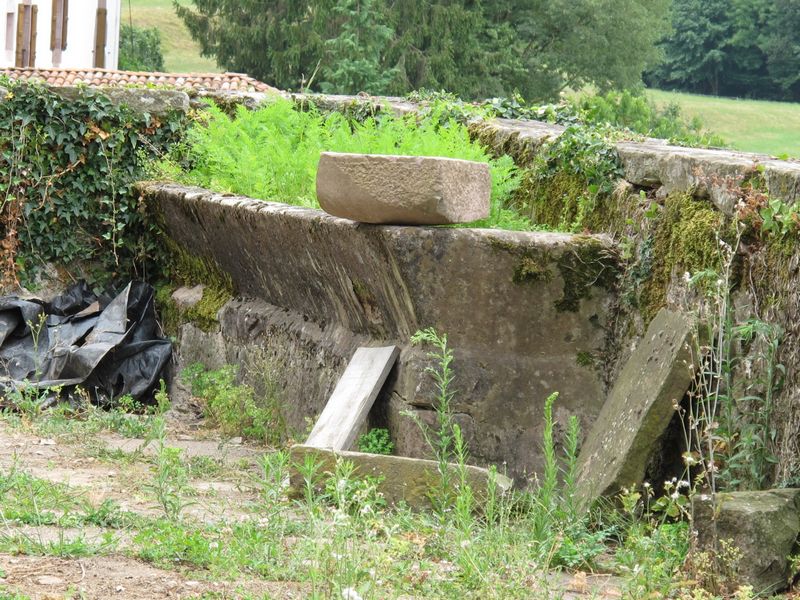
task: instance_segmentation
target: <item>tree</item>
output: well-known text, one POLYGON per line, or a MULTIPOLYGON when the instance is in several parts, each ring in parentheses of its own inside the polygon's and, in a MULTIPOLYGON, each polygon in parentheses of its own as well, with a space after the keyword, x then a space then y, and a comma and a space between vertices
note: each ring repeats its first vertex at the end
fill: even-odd
POLYGON ((364 92, 377 94, 386 90, 396 78, 398 71, 394 69, 384 69, 381 65, 382 50, 395 36, 392 28, 384 24, 386 15, 380 11, 377 0, 343 0, 332 10, 341 24, 338 36, 325 41, 324 46, 331 59, 321 71, 321 90, 327 93, 346 93, 353 94, 364 92))
POLYGON ((665 53, 665 61, 646 76, 649 82, 657 86, 718 95, 756 97, 776 99, 800 99, 800 2, 796 0, 674 0, 672 15, 673 31, 662 43, 665 53))
POLYGON ((473 98, 487 95, 488 90, 503 90, 503 83, 493 77, 490 58, 494 50, 485 33, 488 26, 480 3, 469 0, 396 0, 388 6, 389 20, 395 30, 395 38, 385 55, 385 62, 398 70, 399 76, 390 92, 403 94, 415 89, 446 90, 465 97, 473 98))
POLYGON ((784 93, 786 99, 800 100, 800 3, 796 0, 774 0, 774 9, 768 19, 768 29, 770 33, 763 42, 763 48, 767 56, 768 71, 772 79, 784 93))
POLYGON ((517 83, 522 94, 530 99, 551 99, 567 88, 578 89, 588 84, 595 84, 602 90, 630 87, 640 83, 642 72, 661 58, 655 45, 667 27, 669 0, 504 0, 492 4, 492 19, 494 23, 511 22, 515 24, 515 49, 522 62, 522 70, 528 75, 517 83))
POLYGON ((214 57, 219 65, 227 70, 246 73, 287 90, 298 89, 317 75, 325 54, 325 41, 330 38, 336 0, 193 0, 194 7, 184 6, 174 0, 173 4, 178 15, 186 24, 193 38, 199 42, 203 56, 214 57))
POLYGON ((731 0, 674 0, 672 11, 673 34, 663 42, 665 59, 656 72, 654 79, 668 86, 674 85, 688 91, 719 95, 721 74, 728 68, 728 46, 732 32, 732 23, 728 13, 731 0))
POLYGON ((120 32, 119 65, 120 70, 141 71, 164 71, 163 57, 161 49, 161 42, 160 33, 157 28, 143 28, 131 25, 122 25, 120 32))
POLYGON ((245 72, 283 88, 294 89, 316 72, 315 82, 327 91, 362 91, 401 94, 420 88, 445 89, 466 98, 509 95, 518 90, 530 100, 552 99, 568 87, 579 88, 592 82, 602 89, 639 84, 642 71, 660 57, 655 45, 666 26, 669 0, 204 0, 194 0, 194 7, 180 7, 176 1, 176 8, 207 56, 215 56, 222 67, 245 72))

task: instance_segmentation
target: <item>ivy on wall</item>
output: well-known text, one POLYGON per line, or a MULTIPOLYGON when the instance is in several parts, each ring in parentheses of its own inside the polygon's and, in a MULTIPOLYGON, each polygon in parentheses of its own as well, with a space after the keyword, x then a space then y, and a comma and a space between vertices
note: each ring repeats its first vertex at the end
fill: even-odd
POLYGON ((49 263, 58 265, 100 284, 131 277, 151 278, 163 251, 157 241, 157 227, 133 189, 133 184, 144 177, 148 160, 161 154, 182 135, 186 116, 178 113, 160 118, 115 105, 100 92, 87 88, 80 90, 77 98, 63 99, 51 90, 36 84, 0 80, 0 87, 6 88, 0 100, 0 225, 3 237, 0 243, 0 270, 6 283, 31 283, 39 270, 49 263))

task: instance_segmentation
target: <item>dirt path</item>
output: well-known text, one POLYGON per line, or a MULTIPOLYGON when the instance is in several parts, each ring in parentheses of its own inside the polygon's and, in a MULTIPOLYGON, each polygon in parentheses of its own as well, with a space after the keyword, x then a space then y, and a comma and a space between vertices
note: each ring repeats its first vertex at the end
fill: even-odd
POLYGON ((160 570, 144 562, 122 555, 99 556, 82 559, 62 559, 46 557, 12 556, 0 554, 0 567, 6 575, 0 582, 23 592, 33 600, 50 600, 72 598, 149 600, 162 599, 183 599, 204 597, 223 598, 238 598, 244 595, 281 599, 302 598, 305 594, 303 586, 287 583, 275 583, 251 580, 236 582, 211 582, 188 578, 179 572, 160 570))

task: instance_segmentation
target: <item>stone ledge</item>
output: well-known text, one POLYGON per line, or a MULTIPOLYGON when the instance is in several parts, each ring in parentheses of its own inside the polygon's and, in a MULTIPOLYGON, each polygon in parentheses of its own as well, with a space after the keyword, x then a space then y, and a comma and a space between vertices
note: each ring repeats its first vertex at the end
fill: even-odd
MULTIPOLYGON (((318 474, 333 474, 338 460, 346 460, 353 463, 356 477, 379 477, 378 489, 390 505, 404 503, 415 509, 431 509, 430 493, 438 486, 441 480, 438 461, 346 451, 337 452, 305 445, 294 445, 290 451, 291 466, 289 497, 301 498, 306 483, 298 468, 304 464, 307 458, 312 458, 319 465, 318 474)), ((476 511, 486 500, 490 474, 488 470, 483 468, 465 465, 466 478, 473 492, 476 511)), ((496 473, 494 477, 495 493, 499 496, 509 491, 513 485, 512 481, 503 475, 496 473)), ((459 466, 451 463, 448 466, 449 474, 453 481, 458 481, 460 471, 459 466)))
MULTIPOLYGON (((127 87, 99 87, 87 89, 95 90, 108 97, 114 106, 126 106, 132 111, 138 113, 146 113, 156 116, 164 116, 174 111, 186 113, 190 106, 189 97, 185 92, 176 90, 127 87)), ((80 86, 48 86, 52 91, 66 100, 74 100, 79 97, 82 90, 87 88, 80 86)))

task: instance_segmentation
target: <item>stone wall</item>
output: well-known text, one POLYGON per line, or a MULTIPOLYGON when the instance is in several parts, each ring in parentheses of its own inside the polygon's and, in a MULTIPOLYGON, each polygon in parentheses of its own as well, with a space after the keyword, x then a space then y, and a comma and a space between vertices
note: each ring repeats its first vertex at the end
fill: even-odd
MULTIPOLYGON (((242 199, 209 199, 214 204, 238 207, 210 211, 227 224, 229 214, 237 213, 237 222, 255 218, 241 214, 283 215, 280 229, 270 228, 271 236, 287 227, 281 246, 298 252, 267 259, 255 252, 258 236, 268 239, 268 232, 247 233, 247 252, 237 255, 262 266, 257 273, 235 276, 241 294, 265 299, 271 306, 289 308, 293 316, 319 327, 322 339, 339 339, 337 348, 327 345, 318 363, 328 370, 309 383, 315 399, 298 409, 293 421, 319 410, 353 348, 364 341, 395 341, 405 346, 401 365, 391 381, 392 393, 382 399, 374 416, 392 428, 401 452, 419 454, 422 444, 419 435, 397 415, 411 404, 425 405, 420 367, 410 368, 419 352, 410 350, 406 341, 416 328, 432 325, 451 334, 452 345, 461 353, 463 402, 457 406, 464 428, 474 436, 473 452, 478 463, 506 462, 515 476, 538 468, 541 401, 549 390, 562 391, 562 424, 570 413, 580 414, 585 430, 596 413, 594 395, 605 393, 659 306, 625 308, 609 293, 604 311, 593 309, 597 330, 584 345, 555 343, 562 334, 548 334, 539 345, 521 333, 524 323, 535 332, 539 321, 525 321, 535 314, 548 323, 552 315, 537 310, 542 284, 509 286, 516 292, 502 302, 507 289, 494 280, 497 268, 507 271, 503 285, 508 286, 526 257, 521 235, 493 232, 418 230, 413 237, 397 228, 374 230, 337 220, 312 233, 320 213, 292 208, 257 208, 242 199), (476 304, 453 302, 472 292, 477 285, 494 287, 496 296, 476 304), (455 255, 471 256, 491 239, 492 254, 473 264, 452 261, 455 255), (337 239, 325 241, 327 259, 314 250, 331 231, 337 239), (295 295, 295 280, 307 280, 307 295, 295 295), (478 372, 505 383, 487 389, 478 372), (583 379, 572 380, 576 362, 582 362, 583 379), (431 280, 442 277, 439 296, 432 293, 431 280), (541 369, 542 353, 552 357, 549 371, 541 369), (586 388, 585 369, 593 370, 596 379, 586 388), (447 254, 438 249, 448 235, 461 236, 446 242, 447 254), (576 388, 584 388, 583 401, 576 401, 576 388), (340 328, 335 336, 325 332, 332 324, 340 328), (497 332, 493 345, 488 343, 491 331, 497 332), (550 377, 558 362, 558 379, 550 377), (519 310, 524 306, 531 308, 531 315, 519 310), (418 278, 423 272, 433 279, 418 278)), ((623 194, 614 198, 616 222, 600 230, 618 239, 635 238, 638 244, 654 233, 641 217, 652 201, 663 204, 666 197, 680 195, 705 201, 722 215, 731 216, 742 184, 757 178, 771 195, 791 203, 800 198, 800 162, 734 151, 677 147, 657 139, 637 142, 619 142, 616 146, 624 174, 623 194)), ((794 301, 800 280, 797 257, 758 271, 757 266, 769 264, 769 249, 747 248, 744 260, 749 277, 761 285, 740 286, 736 291, 737 317, 757 316, 781 324, 787 332, 780 358, 789 371, 788 382, 777 401, 780 466, 775 478, 788 480, 800 473, 800 411, 795 398, 800 397, 800 385, 793 366, 800 361, 800 309, 794 301), (762 298, 765 286, 773 289, 778 300, 762 298)), ((496 150, 527 161, 547 142, 559 135, 564 128, 546 123, 497 119, 471 125, 472 134, 496 150)), ((413 112, 417 106, 402 99, 285 95, 299 102, 310 100, 328 109, 361 109, 375 103, 399 113, 413 112)), ((681 282, 682 269, 666 286, 659 304, 674 308, 694 308, 697 300, 681 282)), ((207 94, 224 107, 241 103, 253 109, 270 98, 266 94, 207 94)), ((224 269, 239 268, 237 258, 221 248, 213 253, 224 269)), ((292 372, 304 373, 311 363, 297 354, 292 372)), ((556 320, 549 331, 586 333, 556 320)), ((282 336, 310 340, 292 332, 285 321, 282 336)), ((277 357, 287 346, 281 341, 272 350, 277 357)), ((307 348, 321 348, 315 340, 307 348)), ((274 257, 271 243, 263 242, 274 257)), ((208 216, 201 219, 211 228, 208 216)))
MULTIPOLYGON (((475 438, 473 452, 478 463, 507 462, 515 476, 537 468, 542 397, 552 390, 562 391, 560 422, 576 412, 586 430, 621 364, 637 344, 657 306, 623 309, 615 293, 594 285, 590 299, 579 299, 577 315, 557 313, 551 330, 540 328, 554 316, 539 308, 563 298, 565 268, 558 261, 586 241, 579 237, 420 229, 413 236, 400 228, 371 228, 324 217, 320 213, 151 185, 146 192, 163 208, 173 205, 169 231, 189 250, 211 258, 232 275, 242 299, 227 304, 220 313, 223 332, 208 333, 187 324, 184 339, 210 362, 242 362, 253 353, 286 364, 287 412, 292 427, 302 430, 321 406, 357 345, 391 340, 404 346, 403 358, 390 383, 393 391, 381 400, 373 417, 392 428, 402 453, 421 453, 421 437, 398 414, 412 404, 430 421, 430 389, 425 387, 419 350, 409 349, 407 340, 416 328, 432 325, 448 333, 462 363, 460 421, 475 438), (223 235, 232 224, 235 237, 223 235)), ((670 194, 706 201, 720 214, 731 216, 742 184, 757 179, 772 196, 793 204, 800 198, 800 162, 724 150, 682 148, 657 140, 616 143, 624 175, 623 194, 613 199, 616 221, 597 230, 618 239, 643 241, 650 234, 640 217, 653 200, 663 205, 670 194)), ((776 401, 779 463, 776 480, 800 479, 800 355, 800 257, 793 247, 745 246, 741 259, 742 282, 734 294, 738 318, 755 316, 781 325, 786 332, 778 358, 788 369, 786 383, 776 401)), ((474 136, 499 151, 526 162, 547 142, 559 135, 564 128, 546 123, 497 119, 470 125, 474 136)), ((274 96, 255 93, 192 93, 133 89, 116 92, 112 100, 142 111, 186 110, 208 97, 224 107, 242 105, 254 109, 274 96)), ((367 110, 377 105, 402 114, 416 111, 419 106, 404 99, 283 94, 300 103, 310 100, 327 109, 367 110)), ((680 282, 681 271, 667 283, 660 304, 673 308, 693 308, 696 300, 680 282)), ((68 98, 73 90, 60 87, 57 92, 68 98)), ((601 243, 613 254, 613 245, 606 239, 601 243)))
POLYGON ((253 349, 277 364, 287 421, 294 430, 304 430, 306 420, 318 414, 356 347, 366 344, 395 343, 403 350, 373 417, 392 428, 400 454, 421 456, 426 451, 414 424, 400 412, 413 409, 430 422, 434 393, 425 373, 425 349, 412 348, 409 341, 415 331, 429 326, 447 334, 456 357, 455 410, 469 439, 472 457, 477 464, 504 463, 516 478, 537 470, 541 462, 540 445, 544 398, 554 391, 561 392, 556 416, 562 425, 574 413, 588 430, 606 399, 601 370, 615 297, 616 257, 611 241, 604 237, 449 228, 371 226, 331 217, 322 212, 166 184, 148 184, 141 188, 149 203, 156 205, 171 239, 191 255, 210 260, 231 277, 238 298, 225 305, 219 313, 220 329, 206 334, 190 324, 182 329, 181 360, 244 363, 253 349))

